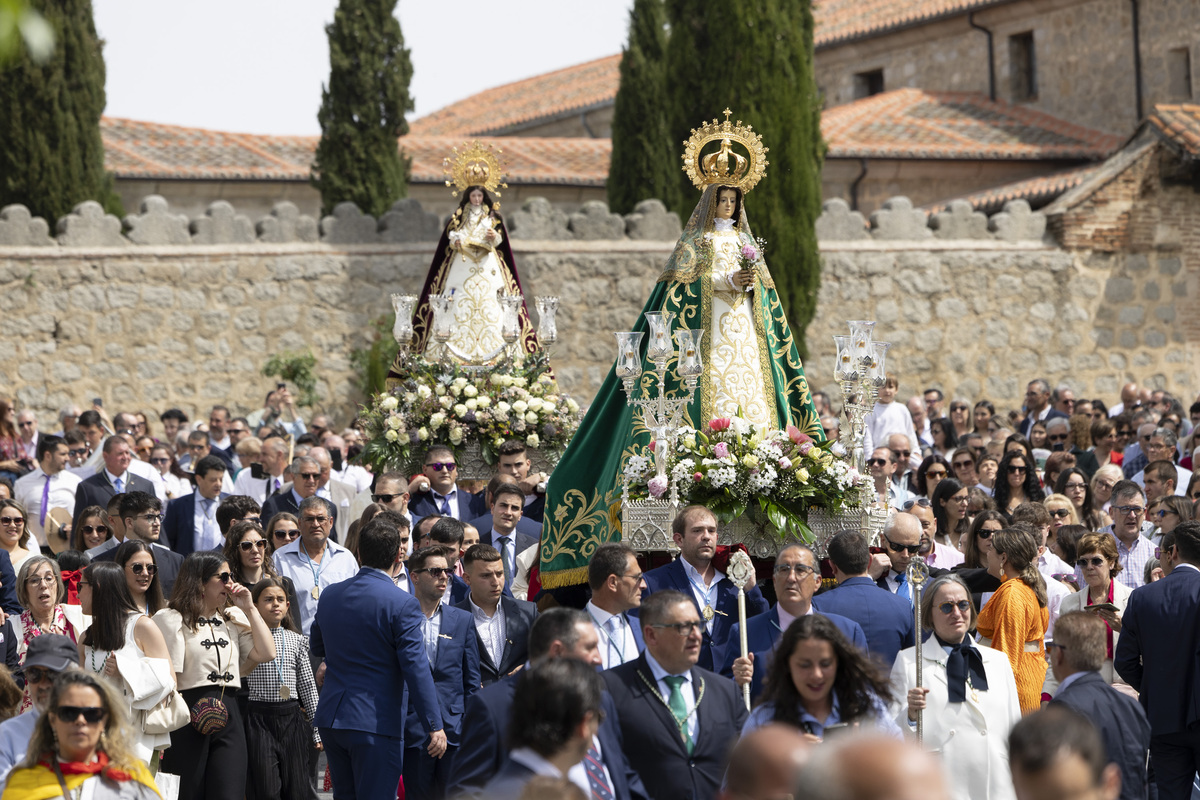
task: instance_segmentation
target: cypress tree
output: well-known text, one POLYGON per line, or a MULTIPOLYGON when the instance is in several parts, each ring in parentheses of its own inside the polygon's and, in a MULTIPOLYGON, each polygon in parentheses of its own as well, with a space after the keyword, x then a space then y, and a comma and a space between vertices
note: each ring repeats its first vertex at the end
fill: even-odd
MULTIPOLYGON (((699 123, 719 117, 726 106, 734 112, 732 118, 753 126, 769 149, 767 175, 746 200, 754 234, 768 241, 766 257, 802 357, 806 354, 805 331, 815 312, 821 273, 814 225, 821 208, 821 171, 825 150, 820 131, 820 103, 813 68, 813 20, 811 0, 754 0, 722 5, 701 0, 667 0, 671 33, 667 54, 667 84, 672 91, 671 114, 672 138, 682 141, 699 123)), ((682 174, 678 185, 686 188, 676 209, 686 219, 696 200, 696 191, 682 174)))
POLYGON ((398 138, 409 131, 404 114, 414 108, 408 89, 413 70, 395 11, 396 0, 340 0, 332 25, 327 26, 331 67, 329 85, 323 88, 321 108, 318 113, 322 134, 314 161, 312 183, 321 193, 323 212, 328 215, 339 202, 352 201, 365 213, 379 217, 397 200, 406 196, 411 162, 399 152, 398 138))
POLYGON ((620 69, 620 86, 615 100, 612 136, 612 157, 607 183, 608 204, 614 213, 630 213, 639 201, 649 198, 659 198, 670 208, 677 206, 679 154, 680 148, 671 135, 667 118, 667 90, 665 76, 665 58, 667 42, 666 15, 663 0, 635 0, 630 15, 628 43, 623 53, 620 69))
POLYGON ((55 47, 47 59, 36 61, 22 45, 20 54, 0 73, 0 207, 14 202, 26 205, 34 215, 45 217, 51 223, 70 212, 78 203, 93 199, 118 216, 124 216, 111 174, 105 172, 100 120, 105 104, 105 68, 101 43, 96 33, 91 0, 46 0, 33 4, 53 31, 55 47))

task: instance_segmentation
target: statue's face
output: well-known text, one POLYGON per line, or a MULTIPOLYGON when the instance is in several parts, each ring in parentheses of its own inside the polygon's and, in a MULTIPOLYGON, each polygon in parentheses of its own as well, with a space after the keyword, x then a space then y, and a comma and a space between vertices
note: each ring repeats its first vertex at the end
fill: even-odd
POLYGON ((469 195, 469 202, 474 206, 480 206, 483 201, 483 192, 479 189, 473 189, 469 195))
POLYGON ((715 212, 716 218, 726 220, 732 218, 736 206, 737 198, 736 190, 732 189, 721 189, 718 193, 717 203, 715 212))

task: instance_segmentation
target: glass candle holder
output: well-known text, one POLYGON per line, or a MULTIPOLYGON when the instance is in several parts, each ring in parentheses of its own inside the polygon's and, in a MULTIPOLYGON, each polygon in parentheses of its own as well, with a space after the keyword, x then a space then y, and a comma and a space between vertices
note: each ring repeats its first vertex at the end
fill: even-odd
POLYGON ((454 315, 454 296, 438 294, 429 296, 430 305, 433 310, 433 332, 435 340, 441 343, 449 342, 455 320, 454 315))
POLYGON ((415 295, 391 294, 391 300, 395 313, 395 319, 393 327, 393 334, 395 341, 403 347, 409 347, 413 334, 412 316, 418 299, 415 295))
POLYGON ((642 374, 642 362, 639 354, 644 332, 619 332, 615 333, 618 343, 618 353, 615 365, 615 375, 625 381, 631 381, 637 379, 642 374))
POLYGON ((649 312, 644 314, 650 330, 647 351, 647 357, 654 362, 664 362, 673 354, 674 350, 670 335, 670 328, 675 316, 675 312, 649 312))
POLYGON ((513 295, 499 295, 498 300, 501 307, 501 336, 508 345, 516 342, 520 335, 520 326, 519 313, 523 299, 521 294, 513 295))
POLYGON ((703 373, 703 363, 700 348, 701 341, 704 333, 704 329, 678 329, 675 334, 678 345, 678 373, 680 377, 693 378, 703 373))
POLYGON ((542 296, 536 298, 536 306, 538 311, 539 319, 537 334, 539 343, 544 346, 555 343, 557 339, 556 314, 559 304, 559 298, 555 296, 542 296))

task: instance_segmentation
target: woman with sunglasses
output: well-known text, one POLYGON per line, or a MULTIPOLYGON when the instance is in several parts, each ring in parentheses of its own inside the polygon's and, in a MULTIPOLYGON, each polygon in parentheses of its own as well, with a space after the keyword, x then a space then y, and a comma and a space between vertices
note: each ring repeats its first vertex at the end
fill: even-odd
POLYGON ((964 556, 964 562, 951 570, 963 579, 969 588, 976 608, 981 608, 988 598, 999 588, 1000 582, 987 571, 986 554, 991 546, 991 535, 1005 527, 1007 523, 1005 517, 994 509, 981 511, 974 519, 968 531, 960 540, 960 547, 964 556))
POLYGON ((224 553, 235 581, 251 591, 263 578, 271 578, 280 581, 286 592, 290 610, 290 617, 294 627, 299 630, 298 604, 294 585, 290 578, 279 576, 274 566, 272 559, 267 556, 266 550, 268 540, 259 524, 251 521, 240 521, 232 525, 226 538, 224 553))
POLYGON ((136 608, 142 609, 145 614, 152 617, 166 606, 152 545, 144 541, 130 538, 119 545, 114 553, 113 561, 122 568, 128 592, 136 608))
POLYGON ((829 619, 818 613, 795 619, 783 633, 772 659, 760 701, 743 726, 742 735, 772 722, 782 723, 801 730, 809 741, 819 744, 831 727, 873 727, 898 738, 903 737, 887 708, 892 699, 891 687, 881 668, 864 653, 852 645, 829 619))
POLYGON ((938 483, 950 475, 950 464, 948 460, 937 454, 931 454, 924 459, 917 470, 913 485, 916 494, 922 497, 931 499, 938 483))
POLYGON ((950 777, 951 797, 960 800, 1013 798, 1013 791, 1007 756, 1007 734, 1021 717, 1014 674, 1006 656, 992 648, 976 646, 972 641, 977 615, 967 586, 960 576, 950 574, 934 578, 923 592, 921 606, 923 626, 934 633, 922 646, 922 687, 916 681, 917 650, 914 646, 900 651, 891 671, 891 683, 895 699, 891 710, 901 728, 914 734, 919 711, 923 718, 923 747, 939 753, 950 777))
POLYGON ((1170 495, 1156 500, 1150 505, 1147 511, 1147 519, 1156 525, 1155 530, 1148 536, 1157 546, 1161 544, 1162 537, 1171 532, 1181 523, 1191 521, 1195 518, 1194 506, 1191 500, 1183 496, 1170 495))
POLYGON ((1044 638, 1049 622, 1048 599, 1044 581, 1037 568, 1038 546, 1032 534, 1018 528, 1006 528, 993 534, 987 556, 988 571, 1001 585, 984 605, 977 622, 982 643, 1007 654, 1016 680, 1020 705, 1023 713, 1032 713, 1040 708, 1042 687, 1047 669, 1044 647, 1044 638))
POLYGON ((100 545, 113 536, 112 531, 108 524, 108 515, 105 509, 97 505, 85 507, 78 515, 71 534, 70 549, 84 552, 100 545))
POLYGON ((88 798, 92 800, 156 800, 160 797, 153 777, 136 753, 125 709, 125 701, 109 683, 81 670, 69 669, 56 677, 45 711, 38 720, 24 760, 10 773, 2 800, 21 800, 29 798, 88 798))
POLYGON ((1072 467, 1061 471, 1053 488, 1057 495, 1066 497, 1072 504, 1077 522, 1073 523, 1087 526, 1091 530, 1099 530, 1112 522, 1096 508, 1091 487, 1085 472, 1077 467, 1072 467))
POLYGON ((80 603, 84 614, 92 615, 92 624, 79 639, 80 665, 86 671, 105 676, 121 689, 131 710, 132 746, 138 758, 148 763, 153 773, 157 765, 156 753, 170 746, 170 734, 146 733, 144 724, 147 713, 175 691, 175 677, 162 633, 150 618, 135 604, 127 589, 124 572, 116 563, 101 561, 85 567, 80 585, 80 603))
POLYGON ((150 453, 149 464, 158 471, 165 485, 168 499, 174 499, 192 493, 192 486, 186 475, 178 464, 170 447, 161 443, 154 446, 150 453))
POLYGON ((28 548, 31 536, 24 507, 16 501, 11 499, 2 499, 0 503, 0 547, 7 551, 11 560, 14 572, 18 571, 22 563, 33 554, 28 548))
MULTIPOLYGON (((76 642, 85 625, 80 606, 66 604, 66 591, 58 564, 51 559, 39 554, 26 559, 17 575, 17 598, 24 611, 18 615, 9 615, 22 665, 30 642, 38 636, 49 633, 64 635, 76 642)), ((20 710, 22 713, 32 707, 32 698, 27 686, 20 710)))
MULTIPOLYGON (((1114 672, 1113 656, 1122 627, 1121 620, 1132 590, 1114 578, 1122 571, 1114 536, 1107 533, 1089 533, 1080 538, 1076 546, 1077 553, 1076 570, 1082 577, 1081 590, 1065 597, 1060 605, 1060 615, 1075 611, 1090 611, 1104 620, 1107 629, 1106 656, 1100 671, 1101 675, 1107 683, 1133 697, 1138 694, 1114 672)), ((1057 692, 1058 684, 1051 671, 1047 670, 1043 691, 1043 700, 1049 700, 1057 692)))
POLYGON ((267 541, 267 556, 271 555, 277 550, 299 537, 299 522, 296 516, 287 512, 279 512, 268 521, 265 532, 265 537, 267 541))
POLYGON ((1000 462, 995 489, 995 498, 998 510, 1008 515, 1020 504, 1026 502, 1042 502, 1045 496, 1037 477, 1033 460, 1024 449, 1014 448, 1006 452, 1000 462))
POLYGON ((174 586, 169 607, 157 613, 154 618, 165 638, 181 694, 192 711, 215 702, 228 713, 221 728, 204 734, 193 725, 186 725, 171 734, 171 748, 167 750, 162 763, 163 771, 180 776, 180 800, 242 800, 245 794, 248 768, 245 732, 235 695, 240 682, 241 670, 273 660, 276 656, 273 637, 252 601, 250 592, 234 580, 229 566, 222 554, 203 550, 186 556, 174 586))
POLYGON ((1047 538, 1052 539, 1058 529, 1066 525, 1079 525, 1080 521, 1074 505, 1070 499, 1064 495, 1055 493, 1048 496, 1042 504, 1051 517, 1051 528, 1047 538))
POLYGON ((967 519, 969 500, 969 491, 961 482, 954 478, 947 478, 939 483, 932 496, 931 503, 936 525, 935 541, 958 550, 962 533, 967 532, 970 524, 967 519))

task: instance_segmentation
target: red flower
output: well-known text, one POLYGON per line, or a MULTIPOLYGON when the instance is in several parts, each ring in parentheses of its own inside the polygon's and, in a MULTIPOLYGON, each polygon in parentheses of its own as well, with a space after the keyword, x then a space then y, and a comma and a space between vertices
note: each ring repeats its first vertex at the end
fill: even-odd
POLYGON ((730 418, 714 418, 709 425, 710 429, 714 432, 720 432, 729 429, 731 422, 730 418))
POLYGON ((786 431, 790 439, 796 444, 802 444, 806 442, 812 442, 813 440, 810 436, 806 435, 793 425, 788 425, 786 431))

